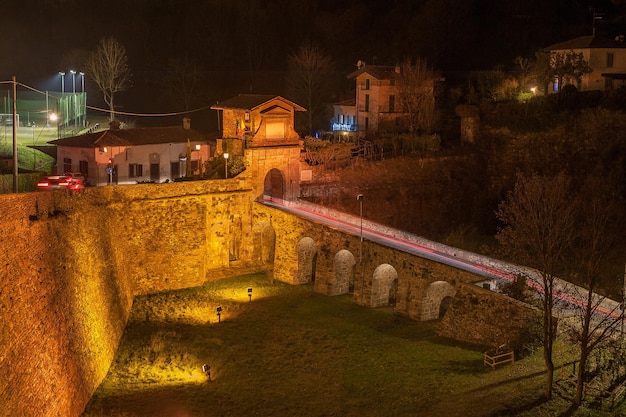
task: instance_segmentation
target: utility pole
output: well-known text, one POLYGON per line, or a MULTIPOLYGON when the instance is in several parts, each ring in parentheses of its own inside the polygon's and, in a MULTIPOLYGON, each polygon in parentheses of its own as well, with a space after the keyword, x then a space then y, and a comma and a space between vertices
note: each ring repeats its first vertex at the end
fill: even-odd
POLYGON ((358 202, 359 200, 360 212, 360 237, 359 256, 359 261, 362 265, 362 257, 363 235, 363 194, 358 194, 357 197, 358 202))
POLYGON ((624 341, 624 324, 626 304, 626 263, 625 266, 624 274, 623 287, 623 296, 621 310, 622 310, 621 319, 621 324, 622 344, 624 341))
POLYGON ((13 144, 13 192, 16 193, 18 192, 18 166, 17 143, 17 135, 16 98, 16 76, 13 76, 12 79, 13 88, 12 111, 12 122, 13 144))

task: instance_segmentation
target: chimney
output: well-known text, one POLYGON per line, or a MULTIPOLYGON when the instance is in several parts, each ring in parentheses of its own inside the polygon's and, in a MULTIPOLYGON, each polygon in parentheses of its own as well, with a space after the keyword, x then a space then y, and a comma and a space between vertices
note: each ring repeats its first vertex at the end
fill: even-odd
POLYGON ((190 130, 190 121, 191 119, 187 117, 184 117, 183 120, 183 128, 186 130, 190 130))

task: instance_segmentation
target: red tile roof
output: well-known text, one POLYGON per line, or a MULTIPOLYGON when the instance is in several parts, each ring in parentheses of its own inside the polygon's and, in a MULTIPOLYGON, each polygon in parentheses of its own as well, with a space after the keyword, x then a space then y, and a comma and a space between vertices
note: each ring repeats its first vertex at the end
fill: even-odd
POLYGON ((304 108, 297 104, 280 96, 272 95, 250 94, 240 94, 233 98, 217 103, 210 108, 214 110, 232 109, 247 110, 253 110, 262 105, 274 99, 277 99, 286 103, 293 107, 297 111, 306 111, 304 108))
POLYGON ((185 129, 181 126, 175 126, 173 127, 163 127, 128 129, 115 129, 49 141, 48 143, 59 146, 90 148, 109 146, 134 146, 151 144, 174 143, 178 143, 190 141, 208 141, 210 137, 192 129, 185 129))
POLYGON ((348 75, 348 79, 355 78, 361 74, 366 73, 379 80, 388 80, 393 79, 397 77, 396 68, 395 66, 383 66, 369 65, 365 65, 353 72, 348 75))
POLYGON ((609 38, 590 35, 576 38, 552 45, 545 48, 544 49, 548 51, 563 50, 587 49, 600 48, 626 48, 626 44, 623 39, 617 38, 609 38))

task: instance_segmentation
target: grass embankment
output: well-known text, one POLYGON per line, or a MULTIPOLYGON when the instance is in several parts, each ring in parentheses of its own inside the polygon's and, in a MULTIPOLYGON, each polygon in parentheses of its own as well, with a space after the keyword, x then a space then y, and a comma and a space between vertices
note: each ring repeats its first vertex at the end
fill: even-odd
MULTIPOLYGON (((329 297, 312 292, 310 286, 293 286, 268 280, 264 275, 249 275, 207 284, 197 288, 136 298, 126 332, 108 375, 87 407, 84 417, 175 416, 195 417, 214 416, 447 416, 556 415, 567 408, 567 403, 559 400, 527 410, 528 406, 537 402, 543 391, 543 367, 540 353, 495 370, 483 366, 482 350, 436 337, 436 322, 418 322, 397 316, 389 309, 371 309, 355 305, 349 296, 329 297), (203 363, 211 365, 211 381, 200 371, 203 363), (223 308, 219 324, 215 309, 219 304, 223 308), (248 299, 247 287, 253 287, 252 302, 248 299)), ((569 360, 563 353, 556 364, 569 360)))

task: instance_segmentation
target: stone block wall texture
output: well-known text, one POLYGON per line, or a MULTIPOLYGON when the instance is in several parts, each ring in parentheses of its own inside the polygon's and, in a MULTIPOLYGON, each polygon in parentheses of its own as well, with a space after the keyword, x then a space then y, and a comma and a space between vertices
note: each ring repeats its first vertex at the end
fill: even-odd
MULTIPOLYGON (((227 276, 230 270, 267 270, 277 280, 298 284, 298 247, 303 238, 310 237, 315 244, 311 272, 316 292, 333 295, 345 293, 347 284, 336 279, 352 280, 354 302, 363 305, 373 305, 372 278, 378 265, 388 264, 398 273, 395 312, 420 321, 428 287, 442 280, 458 290, 466 283, 476 281, 477 276, 367 241, 363 242, 363 262, 359 264, 360 239, 254 202, 259 192, 248 176, 243 175, 229 180, 89 188, 78 194, 55 192, 0 195, 0 417, 77 417, 106 374, 122 336, 135 295, 151 293, 194 286, 227 276), (336 254, 347 260, 348 269, 337 275, 336 254)), ((501 308, 489 297, 468 290, 453 315, 446 314, 448 332, 458 332, 479 321, 480 309, 496 312, 501 308), (468 309, 469 321, 462 322, 460 313, 468 309), (476 299, 477 309, 471 308, 476 299)), ((516 310, 510 307, 505 316, 515 321, 516 310)))
POLYGON ((416 320, 421 320, 426 290, 432 284, 438 281, 445 281, 454 287, 467 283, 479 281, 483 278, 472 273, 460 270, 368 241, 363 241, 363 263, 359 264, 360 237, 348 235, 328 227, 315 224, 274 208, 265 206, 257 206, 254 211, 255 222, 266 221, 272 225, 276 233, 276 244, 273 274, 275 279, 292 284, 300 284, 297 249, 303 238, 308 237, 314 241, 316 246, 314 288, 316 292, 331 295, 337 295, 335 255, 342 250, 346 250, 352 254, 356 260, 354 268, 354 301, 360 305, 369 306, 373 305, 372 280, 376 268, 382 264, 389 264, 396 270, 398 277, 398 285, 395 309, 397 313, 416 320))
POLYGON ((536 342, 540 338, 541 326, 541 312, 538 310, 518 301, 497 293, 472 285, 462 285, 454 298, 452 304, 443 318, 438 328, 438 335, 492 348, 496 348, 505 344, 519 352, 525 344, 536 342))
POLYGON ((252 255, 251 221, 232 221, 240 217, 251 219, 252 202, 247 181, 233 180, 91 188, 74 195, 57 192, 0 195, 0 258, 2 271, 0 285, 0 417, 78 417, 92 394, 105 376, 122 336, 135 295, 198 285, 209 279, 223 278, 225 269, 232 265, 255 268, 252 255), (237 260, 231 257, 232 235, 240 239, 237 260), (234 223, 240 230, 232 230, 234 223))

